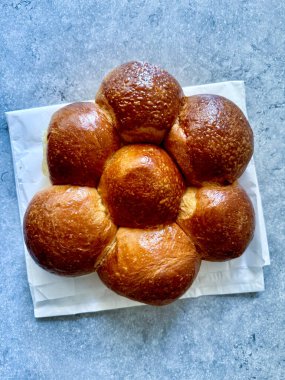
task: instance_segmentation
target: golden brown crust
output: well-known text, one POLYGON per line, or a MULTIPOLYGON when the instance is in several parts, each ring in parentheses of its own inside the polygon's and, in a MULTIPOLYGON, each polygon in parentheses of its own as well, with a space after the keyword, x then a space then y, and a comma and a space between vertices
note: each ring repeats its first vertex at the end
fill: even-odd
POLYGON ((167 151, 177 164, 188 183, 188 185, 192 185, 189 183, 189 179, 193 178, 193 169, 189 161, 189 156, 187 148, 187 144, 186 135, 183 130, 180 126, 178 121, 178 119, 171 129, 164 142, 164 147, 166 151, 167 151))
POLYGON ((59 275, 74 276, 87 274, 97 270, 102 281, 115 292, 130 299, 152 305, 162 305, 170 303, 181 296, 192 284, 199 270, 201 260, 222 261, 238 257, 243 253, 252 238, 254 230, 254 211, 251 203, 245 192, 235 181, 243 172, 253 152, 253 138, 251 129, 241 110, 229 100, 215 95, 201 95, 185 97, 179 84, 169 73, 151 64, 139 62, 129 62, 118 67, 109 73, 103 81, 96 97, 96 103, 75 103, 62 108, 53 115, 48 131, 46 156, 52 183, 70 186, 54 186, 38 193, 30 202, 24 218, 24 236, 27 247, 32 257, 42 268, 59 275), (165 150, 153 144, 161 144, 163 139, 165 150), (189 186, 187 190, 179 166, 189 186), (81 187, 69 185, 91 186, 81 187))
POLYGON ((144 142, 158 144, 161 142, 165 134, 172 126, 179 112, 180 103, 182 96, 182 90, 178 82, 169 73, 154 65, 147 63, 134 61, 126 63, 116 68, 108 74, 103 81, 99 90, 96 96, 96 102, 102 107, 109 111, 113 119, 116 119, 119 132, 122 138, 127 142, 144 142))
POLYGON ((73 103, 58 110, 53 116, 49 126, 47 140, 47 160, 51 182, 54 184, 64 184, 97 187, 106 160, 120 147, 120 142, 115 128, 101 109, 94 103, 73 103))
POLYGON ((179 118, 179 125, 174 126, 165 142, 165 147, 178 164, 187 180, 188 185, 200 186, 210 182, 221 184, 233 183, 244 171, 253 153, 253 135, 249 124, 241 110, 231 101, 223 97, 215 95, 195 95, 184 99, 179 118))
POLYGON ((177 222, 180 226, 193 241, 201 255, 202 259, 212 261, 224 261, 238 257, 245 251, 253 236, 255 224, 254 210, 250 200, 242 187, 236 184, 225 186, 211 185, 198 189, 193 190, 191 194, 195 194, 195 198, 189 206, 183 199, 181 203, 182 207, 177 222), (189 211, 187 216, 187 207, 189 211))
POLYGON ((147 227, 174 221, 177 217, 181 198, 185 189, 184 183, 181 174, 167 153, 157 146, 137 144, 125 146, 115 153, 114 155, 107 163, 100 181, 99 190, 105 205, 106 205, 115 224, 126 227, 147 227))
POLYGON ((105 257, 98 269, 98 273, 101 279, 107 286, 117 293, 121 295, 137 301, 153 305, 164 305, 172 302, 183 294, 192 284, 198 272, 200 265, 200 258, 192 242, 181 229, 178 225, 172 224, 163 227, 161 226, 154 229, 139 229, 119 228, 117 235, 117 240, 114 246, 105 257))
POLYGON ((53 186, 36 194, 30 203, 24 218, 24 236, 27 247, 33 259, 43 268, 51 272, 62 275, 71 276, 81 275, 94 272, 99 261, 114 239, 116 232, 116 228, 113 224, 108 216, 97 191, 93 189, 85 187, 57 186, 53 186))

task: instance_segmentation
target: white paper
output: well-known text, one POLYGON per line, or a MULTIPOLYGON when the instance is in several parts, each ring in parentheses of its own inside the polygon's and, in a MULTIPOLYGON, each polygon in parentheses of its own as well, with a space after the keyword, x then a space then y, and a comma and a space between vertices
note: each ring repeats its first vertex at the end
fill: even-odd
MULTIPOLYGON (((261 201, 253 159, 239 181, 246 190, 252 201, 256 212, 256 228, 253 240, 247 250, 240 258, 221 263, 202 262, 200 271, 192 287, 184 294, 183 298, 207 295, 264 291, 263 266, 270 264, 269 253, 261 201)), ((42 317, 73 314, 142 305, 138 303, 119 296, 105 287, 96 274, 72 278, 66 278, 51 274, 38 267, 31 258, 25 247, 25 254, 28 279, 33 300, 35 317, 42 317)), ((42 137, 48 126, 52 114, 65 104, 10 112, 6 113, 10 134, 21 223, 28 203, 36 192, 50 185, 49 180, 42 174, 42 137)), ((184 88, 185 95, 191 95, 205 93, 222 95, 233 101, 246 113, 245 92, 243 81, 232 81, 184 88)))

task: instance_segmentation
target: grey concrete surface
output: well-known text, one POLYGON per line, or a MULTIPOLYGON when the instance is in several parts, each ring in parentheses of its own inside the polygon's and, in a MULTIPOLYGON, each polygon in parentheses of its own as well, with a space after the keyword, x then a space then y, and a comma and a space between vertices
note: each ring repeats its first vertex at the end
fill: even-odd
POLYGON ((0 5, 0 237, 0 379, 241 379, 276 380, 285 378, 284 240, 284 232, 285 88, 285 3, 279 0, 213 1, 209 0, 179 1, 103 1, 47 0, 39 1, 1 0, 0 5), (265 292, 258 294, 210 297, 179 301, 164 308, 141 307, 80 316, 39 320, 35 320, 26 275, 8 132, 4 111, 92 98, 104 74, 116 65, 132 59, 146 60, 163 66, 176 76, 182 85, 187 85, 238 79, 244 79, 246 84, 248 112, 255 135, 255 157, 265 213, 272 264, 265 269, 265 292))

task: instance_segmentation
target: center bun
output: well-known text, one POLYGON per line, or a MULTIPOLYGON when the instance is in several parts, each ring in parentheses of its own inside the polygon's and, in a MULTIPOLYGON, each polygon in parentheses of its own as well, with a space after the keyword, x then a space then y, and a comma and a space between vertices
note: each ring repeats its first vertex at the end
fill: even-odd
POLYGON ((117 151, 107 163, 101 178, 99 186, 99 191, 102 197, 104 203, 108 209, 115 224, 126 227, 148 227, 175 221, 179 211, 180 201, 185 189, 184 181, 178 169, 172 160, 163 149, 153 145, 141 145, 139 144, 126 146, 117 151))

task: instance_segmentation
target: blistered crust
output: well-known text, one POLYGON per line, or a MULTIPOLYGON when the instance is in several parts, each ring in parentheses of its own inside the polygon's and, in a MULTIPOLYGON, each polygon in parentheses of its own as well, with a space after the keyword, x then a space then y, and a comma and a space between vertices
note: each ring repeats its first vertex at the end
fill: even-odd
POLYGON ((240 109, 231 101, 223 97, 215 95, 197 95, 184 98, 182 107, 179 116, 179 123, 175 124, 165 141, 165 147, 177 163, 187 180, 188 185, 201 186, 207 183, 229 184, 234 182, 244 171, 253 153, 253 134, 249 124, 246 118, 240 109))
POLYGON ((154 65, 148 63, 135 61, 121 65, 109 73, 103 81, 99 90, 96 96, 96 102, 108 111, 113 119, 116 120, 118 130, 123 140, 129 143, 140 143, 144 142, 158 144, 161 142, 166 133, 172 126, 179 112, 182 95, 182 89, 177 81, 169 73, 154 65))

